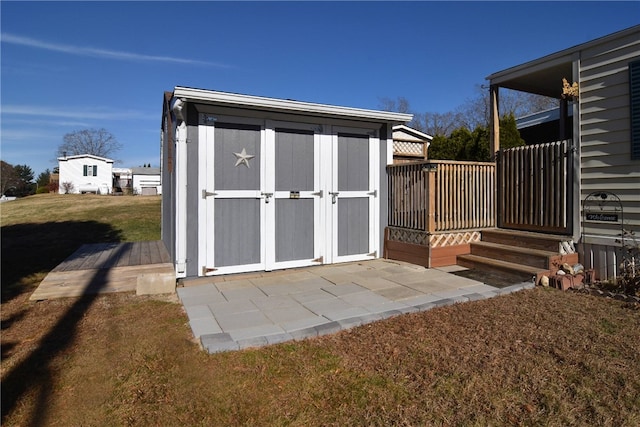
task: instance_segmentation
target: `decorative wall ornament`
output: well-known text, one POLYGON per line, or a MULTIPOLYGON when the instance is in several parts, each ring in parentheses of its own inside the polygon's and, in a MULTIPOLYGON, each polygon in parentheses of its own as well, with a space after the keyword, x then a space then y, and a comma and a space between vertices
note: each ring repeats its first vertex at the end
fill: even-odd
POLYGON ((565 77, 561 80, 563 81, 563 85, 562 98, 565 99, 570 99, 568 100, 577 99, 579 96, 579 87, 577 82, 574 82, 571 86, 565 77))
POLYGON ((255 157, 255 155, 251 155, 247 154, 246 150, 244 147, 240 153, 232 153, 236 156, 237 160, 235 164, 236 167, 242 164, 243 164, 248 168, 250 168, 249 161, 255 157))

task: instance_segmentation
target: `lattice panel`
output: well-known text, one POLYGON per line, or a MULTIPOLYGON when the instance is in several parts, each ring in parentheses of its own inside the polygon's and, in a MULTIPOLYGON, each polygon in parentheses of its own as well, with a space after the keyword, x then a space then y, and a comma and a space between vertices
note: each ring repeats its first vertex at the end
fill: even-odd
POLYGON ((576 253, 575 245, 574 244, 573 240, 569 240, 571 241, 564 241, 560 243, 560 253, 564 255, 576 253))
POLYGON ((423 144, 419 143, 400 141, 394 141, 393 143, 394 153, 397 155, 412 155, 423 156, 423 144))
POLYGON ((429 236, 426 232, 414 230, 404 229, 400 228, 388 227, 389 233, 389 240, 402 242, 425 246, 429 246, 429 236))
POLYGON ((439 247, 456 246, 454 245, 468 244, 473 242, 480 241, 481 237, 481 231, 470 231, 468 232, 447 233, 443 234, 434 234, 430 236, 430 245, 432 248, 439 247))

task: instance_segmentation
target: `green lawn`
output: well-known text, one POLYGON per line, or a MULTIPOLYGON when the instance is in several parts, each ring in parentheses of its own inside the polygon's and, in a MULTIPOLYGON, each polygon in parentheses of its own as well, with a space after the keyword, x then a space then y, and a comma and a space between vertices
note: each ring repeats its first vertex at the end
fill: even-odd
POLYGON ((2 229, 2 299, 16 292, 16 286, 29 287, 39 283, 47 273, 82 245, 86 243, 117 242, 149 240, 160 240, 160 196, 149 197, 42 194, 2 203, 0 207, 0 222, 2 229))

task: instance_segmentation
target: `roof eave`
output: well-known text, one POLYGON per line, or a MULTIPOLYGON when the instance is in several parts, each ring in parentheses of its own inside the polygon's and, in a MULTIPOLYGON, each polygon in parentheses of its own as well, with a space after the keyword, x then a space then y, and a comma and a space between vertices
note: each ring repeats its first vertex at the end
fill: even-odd
POLYGON ((574 55, 579 52, 592 46, 636 32, 640 30, 640 24, 632 27, 577 45, 571 47, 527 62, 504 70, 493 73, 484 79, 489 81, 493 84, 499 84, 504 81, 509 79, 515 75, 529 71, 533 68, 544 66, 548 67, 550 63, 552 64, 564 62, 572 60, 574 55))
POLYGON ((174 97, 189 100, 238 107, 247 107, 261 110, 285 112, 330 117, 337 117, 393 123, 405 123, 412 120, 413 115, 408 114, 337 106, 280 99, 198 89, 176 86, 174 90, 174 97))
POLYGON ((424 133, 418 130, 405 125, 397 125, 393 127, 393 130, 403 130, 413 135, 418 138, 427 139, 431 141, 433 138, 433 136, 424 133))
POLYGON ((58 157, 57 160, 59 161, 63 161, 84 158, 91 158, 103 161, 107 163, 114 163, 114 161, 115 160, 102 157, 89 154, 84 154, 80 155, 75 155, 63 157, 58 157))

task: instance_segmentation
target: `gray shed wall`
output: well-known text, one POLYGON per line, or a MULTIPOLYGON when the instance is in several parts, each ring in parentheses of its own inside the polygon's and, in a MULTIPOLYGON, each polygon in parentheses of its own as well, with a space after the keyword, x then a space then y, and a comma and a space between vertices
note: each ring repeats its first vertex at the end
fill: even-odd
MULTIPOLYGON (((175 188, 175 125, 172 128, 167 116, 164 117, 163 124, 161 155, 161 175, 163 191, 161 206, 161 239, 165 245, 172 261, 175 261, 175 223, 176 219, 175 188), (174 166, 169 167, 170 163, 174 166)), ((171 111, 166 111, 165 115, 171 115, 171 111)))

